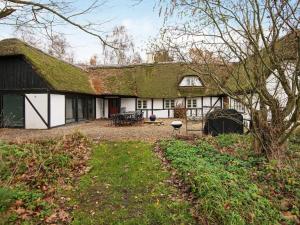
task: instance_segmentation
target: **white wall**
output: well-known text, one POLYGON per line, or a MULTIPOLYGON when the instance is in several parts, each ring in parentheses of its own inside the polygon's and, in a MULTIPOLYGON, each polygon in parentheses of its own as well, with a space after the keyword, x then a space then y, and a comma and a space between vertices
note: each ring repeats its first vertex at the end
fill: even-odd
MULTIPOLYGON (((25 128, 28 129, 47 129, 47 127, 31 105, 25 97, 25 128)), ((48 123, 48 94, 26 94, 26 96, 34 106, 45 121, 48 123)))
POLYGON ((163 99, 153 99, 153 108, 156 109, 163 109, 163 99))
POLYGON ((104 108, 105 106, 104 111, 104 118, 108 118, 108 99, 105 99, 104 102, 104 108))
POLYGON ((126 108, 126 111, 134 111, 136 110, 135 105, 136 99, 134 98, 121 98, 121 108, 124 108, 122 107, 126 108))
POLYGON ((50 97, 50 103, 51 103, 50 107, 50 111, 51 115, 50 120, 51 127, 63 125, 65 124, 65 95, 53 94, 51 94, 50 97))
POLYGON ((219 97, 221 98, 217 97, 212 97, 212 106, 216 107, 221 107, 222 105, 222 100, 221 99, 223 98, 219 97), (215 103, 215 106, 214 105, 215 103))
POLYGON ((185 101, 184 100, 186 99, 182 98, 179 98, 175 99, 175 106, 180 106, 184 107, 185 105, 185 101))
POLYGON ((210 98, 211 97, 203 97, 203 106, 210 106, 211 105, 210 98))
MULTIPOLYGON (((168 118, 168 110, 155 110, 154 109, 153 114, 156 115, 157 118, 168 118)), ((170 112, 172 111, 174 110, 170 110, 170 112)))
POLYGON ((96 119, 100 119, 100 118, 104 117, 103 112, 103 101, 105 101, 101 98, 96 98, 96 119))

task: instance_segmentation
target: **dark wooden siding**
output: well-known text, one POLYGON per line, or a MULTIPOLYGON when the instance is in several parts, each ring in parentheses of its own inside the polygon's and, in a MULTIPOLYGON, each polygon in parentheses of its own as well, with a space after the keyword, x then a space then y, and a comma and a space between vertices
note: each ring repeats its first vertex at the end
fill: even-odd
POLYGON ((43 80, 33 69, 31 65, 25 60, 23 56, 7 56, 5 57, 0 57, 0 90, 43 90, 48 89, 48 85, 43 80))

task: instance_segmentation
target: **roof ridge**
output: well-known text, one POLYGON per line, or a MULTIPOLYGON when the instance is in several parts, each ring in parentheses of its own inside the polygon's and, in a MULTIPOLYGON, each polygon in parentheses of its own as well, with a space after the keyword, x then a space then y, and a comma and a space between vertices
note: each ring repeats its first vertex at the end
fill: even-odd
POLYGON ((128 68, 132 68, 140 66, 149 66, 162 65, 179 64, 188 64, 188 62, 177 61, 173 62, 175 61, 171 62, 160 62, 148 63, 130 64, 125 64, 121 65, 117 64, 105 65, 106 64, 94 66, 89 66, 86 68, 91 69, 110 69, 117 68, 115 69, 128 68))
MULTIPOLYGON (((22 44, 43 54, 54 59, 70 65, 80 69, 86 72, 84 69, 76 65, 62 59, 56 58, 58 57, 53 56, 50 54, 37 47, 30 44, 29 43, 18 38, 8 38, 0 40, 0 45, 2 42, 9 41, 16 41, 22 44)), ((24 53, 23 55, 25 56, 24 53)))

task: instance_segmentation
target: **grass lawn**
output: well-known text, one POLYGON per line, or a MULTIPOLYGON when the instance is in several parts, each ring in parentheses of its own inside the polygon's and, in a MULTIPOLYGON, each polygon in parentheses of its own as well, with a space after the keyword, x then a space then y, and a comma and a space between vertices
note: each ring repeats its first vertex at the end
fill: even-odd
POLYGON ((191 211, 202 224, 220 224, 229 225, 254 224, 271 225, 275 224, 292 225, 300 224, 300 137, 296 135, 290 138, 288 150, 283 161, 270 160, 255 154, 251 148, 251 136, 243 135, 223 135, 216 137, 205 137, 192 141, 169 140, 160 143, 161 156, 164 156, 181 184, 185 184, 185 190, 190 191, 193 196, 192 205, 182 197, 179 190, 173 186, 170 172, 165 170, 160 160, 154 153, 154 147, 151 143, 127 141, 95 143, 78 132, 59 139, 20 144, 9 144, 0 141, 0 225, 7 224, 111 224, 195 224, 191 211))
POLYGON ((73 224, 173 224, 193 224, 195 223, 190 213, 189 204, 184 200, 180 198, 177 190, 166 182, 170 178, 170 174, 162 168, 160 160, 153 154, 153 145, 143 142, 108 142, 97 145, 94 149, 90 163, 91 169, 89 173, 82 176, 76 189, 68 194, 72 198, 71 203, 76 209, 73 213, 73 224))

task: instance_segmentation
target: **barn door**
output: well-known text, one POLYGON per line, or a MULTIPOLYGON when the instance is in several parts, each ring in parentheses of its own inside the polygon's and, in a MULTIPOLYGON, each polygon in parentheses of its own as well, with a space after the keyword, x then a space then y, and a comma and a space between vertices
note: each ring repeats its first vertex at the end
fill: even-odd
POLYGON ((1 105, 0 109, 1 127, 24 127, 24 123, 25 119, 24 114, 24 96, 20 95, 3 95, 1 96, 0 105, 1 105))

